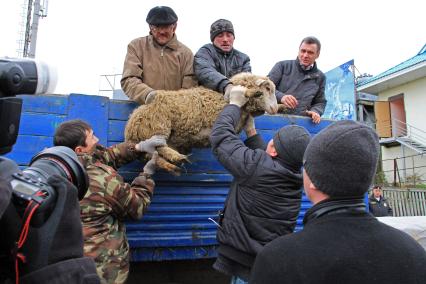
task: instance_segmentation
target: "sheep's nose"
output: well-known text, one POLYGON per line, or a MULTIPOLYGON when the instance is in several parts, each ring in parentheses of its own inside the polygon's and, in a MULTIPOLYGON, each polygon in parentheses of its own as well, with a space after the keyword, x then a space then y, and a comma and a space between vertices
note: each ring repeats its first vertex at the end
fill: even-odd
POLYGON ((267 111, 269 114, 276 114, 278 111, 278 105, 272 105, 271 107, 270 105, 267 111))

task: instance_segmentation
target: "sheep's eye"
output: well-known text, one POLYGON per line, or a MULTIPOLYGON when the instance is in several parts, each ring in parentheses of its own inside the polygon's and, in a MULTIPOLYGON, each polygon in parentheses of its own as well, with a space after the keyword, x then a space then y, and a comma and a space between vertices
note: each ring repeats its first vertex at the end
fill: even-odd
POLYGON ((270 87, 266 87, 267 92, 270 92, 271 91, 270 87))
POLYGON ((253 96, 256 98, 257 98, 263 95, 263 93, 259 91, 255 92, 253 96))

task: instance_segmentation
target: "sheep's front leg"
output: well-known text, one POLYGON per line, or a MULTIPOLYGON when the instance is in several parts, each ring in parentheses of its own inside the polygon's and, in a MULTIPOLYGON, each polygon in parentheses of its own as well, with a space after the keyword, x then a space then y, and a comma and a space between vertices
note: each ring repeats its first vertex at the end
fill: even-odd
POLYGON ((181 154, 175 150, 167 146, 162 146, 164 147, 158 147, 157 150, 160 156, 164 158, 170 162, 176 165, 176 164, 180 164, 184 162, 190 162, 187 156, 182 154, 181 154))

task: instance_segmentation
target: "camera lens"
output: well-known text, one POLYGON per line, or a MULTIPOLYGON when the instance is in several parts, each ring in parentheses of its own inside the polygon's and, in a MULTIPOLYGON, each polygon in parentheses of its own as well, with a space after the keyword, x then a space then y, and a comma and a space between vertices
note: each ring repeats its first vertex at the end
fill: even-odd
POLYGON ((55 146, 44 150, 35 155, 31 160, 29 167, 22 171, 46 182, 49 176, 56 174, 61 176, 67 179, 77 187, 78 191, 78 196, 80 200, 83 198, 87 191, 89 184, 88 176, 84 168, 79 161, 74 151, 68 147, 62 146, 55 146))

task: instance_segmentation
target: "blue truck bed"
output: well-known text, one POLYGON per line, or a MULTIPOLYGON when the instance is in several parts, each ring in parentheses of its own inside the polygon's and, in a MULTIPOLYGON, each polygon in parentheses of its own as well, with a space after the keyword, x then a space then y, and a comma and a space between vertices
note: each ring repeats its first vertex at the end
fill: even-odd
MULTIPOLYGON (((216 219, 218 211, 222 209, 232 177, 214 158, 209 147, 204 149, 193 149, 190 159, 191 163, 186 164, 181 176, 176 177, 164 172, 158 172, 154 177, 157 185, 152 203, 141 222, 127 222, 127 232, 131 250, 131 261, 155 261, 211 258, 216 256, 216 226, 209 218, 216 219)), ((13 149, 7 156, 17 162, 21 168, 25 168, 32 157, 46 147, 51 147, 55 128, 63 121, 79 118, 85 120, 91 124, 97 137, 103 145, 112 145, 123 141, 124 126, 131 112, 137 105, 129 101, 111 100, 107 97, 71 94, 67 96, 57 95, 33 96, 23 95, 23 109, 18 140, 13 149)), ((284 115, 264 115, 256 118, 256 127, 265 140, 269 140, 277 129, 288 124, 295 124, 303 126, 312 134, 317 133, 332 122, 324 119, 319 125, 313 124, 309 118, 284 115)), ((126 181, 131 181, 144 166, 139 162, 134 162, 119 169, 126 181)), ((296 230, 300 229, 305 211, 311 206, 304 196, 296 230)))

